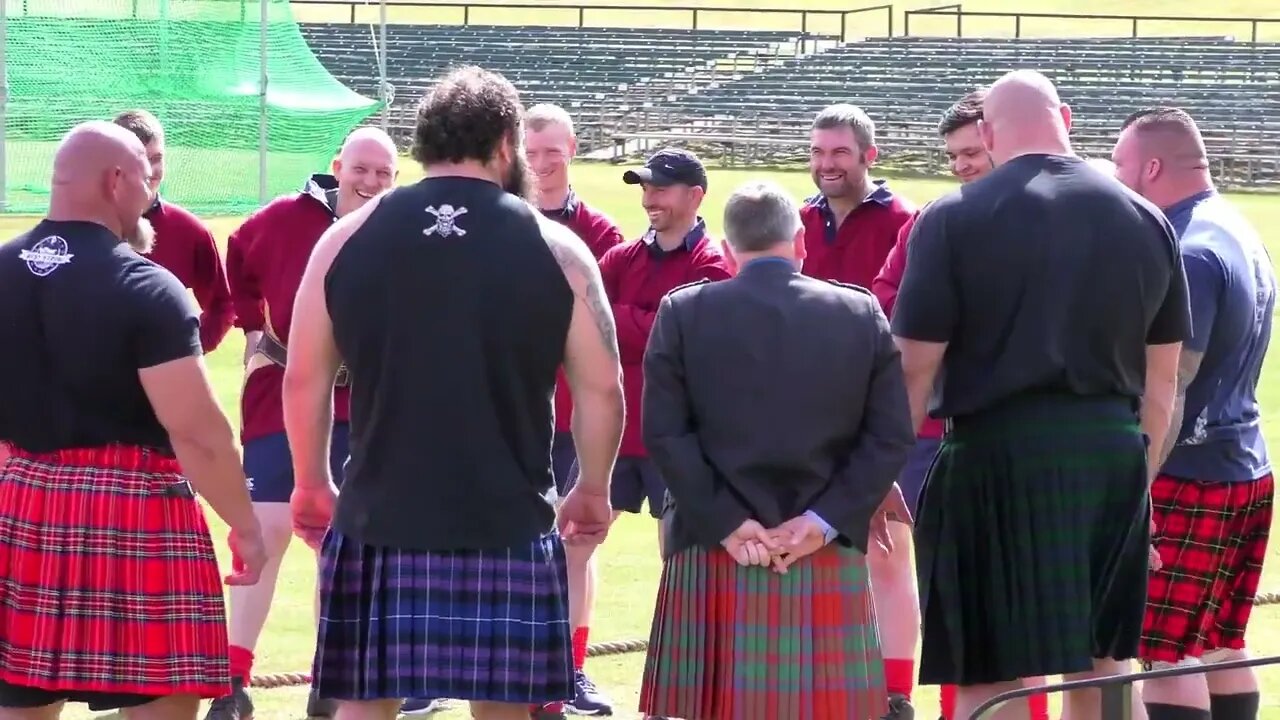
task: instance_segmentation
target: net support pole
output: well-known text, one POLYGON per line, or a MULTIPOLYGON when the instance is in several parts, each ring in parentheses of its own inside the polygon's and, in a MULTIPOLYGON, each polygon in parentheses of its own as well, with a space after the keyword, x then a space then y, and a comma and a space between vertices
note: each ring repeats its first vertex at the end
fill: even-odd
POLYGON ((388 88, 387 69, 387 55, 388 51, 387 40, 387 5, 386 0, 380 0, 380 5, 379 72, 380 80, 379 95, 382 102, 381 119, 381 127, 384 132, 388 131, 389 121, 389 112, 387 92, 388 88))
POLYGON ((8 210, 7 200, 7 106, 9 94, 7 80, 6 49, 7 41, 7 0, 0 0, 0 214, 8 210))
POLYGON ((259 202, 264 205, 268 200, 268 174, 267 170, 268 148, 268 109, 267 96, 268 74, 268 42, 269 0, 260 0, 260 39, 259 118, 259 202))

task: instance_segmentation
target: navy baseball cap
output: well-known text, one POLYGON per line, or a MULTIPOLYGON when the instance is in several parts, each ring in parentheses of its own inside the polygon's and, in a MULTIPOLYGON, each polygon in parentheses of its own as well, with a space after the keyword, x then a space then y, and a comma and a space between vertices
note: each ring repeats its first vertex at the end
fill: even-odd
POLYGON ((679 149, 662 149, 648 158, 643 168, 626 171, 623 176, 623 182, 630 185, 643 184, 666 186, 680 184, 700 187, 706 191, 708 184, 708 178, 703 164, 694 153, 679 149))

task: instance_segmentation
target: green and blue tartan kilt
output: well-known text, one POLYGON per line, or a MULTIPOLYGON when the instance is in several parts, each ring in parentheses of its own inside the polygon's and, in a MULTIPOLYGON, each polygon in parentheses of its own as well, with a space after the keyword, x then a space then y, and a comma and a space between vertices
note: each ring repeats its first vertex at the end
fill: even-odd
POLYGON ((973 416, 953 420, 927 479, 915 530, 923 629, 920 683, 972 685, 1091 670, 1095 658, 1129 659, 1136 656, 1144 616, 1150 547, 1146 441, 1133 400, 1114 396, 1021 395, 973 416))
POLYGON ((640 695, 640 710, 647 715, 695 720, 874 720, 887 712, 887 694, 865 556, 853 550, 830 545, 779 574, 767 568, 739 566, 725 550, 694 548, 679 552, 664 563, 640 695))

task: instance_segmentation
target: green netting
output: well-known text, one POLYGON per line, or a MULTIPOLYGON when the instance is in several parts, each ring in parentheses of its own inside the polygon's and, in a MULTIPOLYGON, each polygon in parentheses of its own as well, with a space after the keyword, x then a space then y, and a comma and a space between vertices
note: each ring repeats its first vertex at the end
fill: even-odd
POLYGON ((172 200, 206 214, 240 214, 259 205, 260 38, 262 2, 267 2, 268 134, 268 196, 298 188, 309 173, 324 170, 347 132, 381 108, 381 103, 353 92, 328 73, 307 46, 285 0, 0 0, 6 12, 5 71, 8 86, 4 143, 6 210, 34 214, 46 209, 52 153, 58 138, 76 123, 89 119, 109 119, 126 108, 151 110, 165 125, 168 154, 163 195, 172 200))

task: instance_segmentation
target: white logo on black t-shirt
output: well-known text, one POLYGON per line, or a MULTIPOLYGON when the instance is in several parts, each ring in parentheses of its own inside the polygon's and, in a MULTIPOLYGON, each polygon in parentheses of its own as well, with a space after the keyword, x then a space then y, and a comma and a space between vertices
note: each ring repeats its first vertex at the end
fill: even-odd
POLYGON ((64 238, 55 235, 46 237, 37 242, 31 249, 21 251, 19 258, 25 261, 31 273, 41 278, 49 275, 61 266, 70 262, 75 255, 68 252, 68 244, 64 238))
POLYGON ((436 217, 436 222, 424 230, 424 235, 429 236, 435 234, 445 237, 452 235, 465 236, 467 231, 456 225, 457 218, 467 213, 468 209, 464 207, 455 208, 447 203, 438 208, 429 206, 424 210, 436 217))

